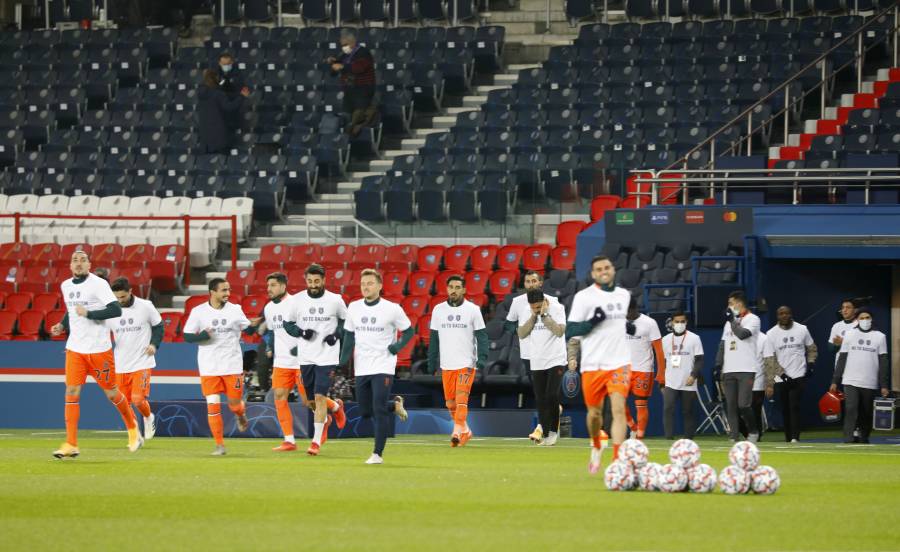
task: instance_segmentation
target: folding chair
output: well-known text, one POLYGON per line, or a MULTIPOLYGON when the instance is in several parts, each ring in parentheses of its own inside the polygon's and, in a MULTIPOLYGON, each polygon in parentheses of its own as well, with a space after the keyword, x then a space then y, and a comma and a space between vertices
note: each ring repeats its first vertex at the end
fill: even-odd
MULTIPOLYGON (((702 423, 698 426, 697 433, 702 433, 708 429, 712 429, 717 435, 730 432, 724 408, 724 402, 718 397, 714 399, 709 390, 705 384, 698 384, 697 391, 698 400, 704 416, 702 423), (721 431, 718 427, 721 426, 721 431)), ((721 392, 717 395, 721 396, 721 392)))

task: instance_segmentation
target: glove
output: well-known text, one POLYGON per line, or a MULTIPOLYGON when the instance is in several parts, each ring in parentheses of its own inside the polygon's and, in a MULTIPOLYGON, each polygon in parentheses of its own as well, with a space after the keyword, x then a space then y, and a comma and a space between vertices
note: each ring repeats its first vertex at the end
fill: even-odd
POLYGON ((602 323, 606 319, 606 315, 602 307, 596 307, 593 317, 589 321, 592 325, 596 325, 602 323))
POLYGON ((626 329, 626 333, 630 336, 634 336, 636 332, 636 327, 634 323, 630 321, 626 321, 625 327, 626 329))
POLYGON ((787 383, 788 382, 792 380, 792 378, 788 376, 786 372, 780 375, 780 376, 783 382, 787 383))
POLYGON ((480 360, 476 361, 476 368, 480 369, 484 369, 485 368, 485 364, 484 361, 483 361, 480 360))
POLYGON ((330 334, 325 337, 323 341, 329 346, 333 346, 338 342, 338 338, 337 334, 330 334))
POLYGON ((388 352, 392 355, 397 355, 400 349, 397 343, 391 343, 387 348, 388 352))
POLYGON ((807 363, 805 375, 806 377, 810 377, 813 375, 814 371, 814 363, 807 363))
POLYGON ((297 356, 298 354, 298 347, 294 346, 289 351, 291 356, 297 356))
POLYGON ((311 329, 303 329, 305 330, 301 330, 301 332, 300 337, 305 340, 312 340, 315 334, 315 331, 311 329))
POLYGON ((730 323, 734 321, 734 314, 730 308, 726 309, 725 316, 725 318, 726 322, 730 323))
POLYGON ((717 382, 721 382, 722 370, 722 366, 715 366, 712 372, 713 380, 717 382))

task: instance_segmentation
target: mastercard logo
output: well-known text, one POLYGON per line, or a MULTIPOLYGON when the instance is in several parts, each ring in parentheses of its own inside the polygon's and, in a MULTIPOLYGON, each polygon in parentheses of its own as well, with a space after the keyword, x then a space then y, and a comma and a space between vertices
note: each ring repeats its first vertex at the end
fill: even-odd
POLYGON ((736 222, 738 217, 736 212, 732 211, 726 211, 723 215, 723 221, 726 222, 736 222))

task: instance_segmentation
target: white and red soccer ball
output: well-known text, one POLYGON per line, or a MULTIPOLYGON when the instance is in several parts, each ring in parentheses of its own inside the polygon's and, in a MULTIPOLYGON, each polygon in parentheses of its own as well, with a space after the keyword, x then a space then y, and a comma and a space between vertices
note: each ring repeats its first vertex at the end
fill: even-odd
POLYGON ((688 481, 688 487, 691 492, 698 493, 707 493, 711 492, 715 489, 717 482, 717 475, 715 470, 707 464, 699 464, 688 470, 687 469, 688 481))
POLYGON ((641 468, 637 470, 638 488, 645 491, 659 491, 659 479, 662 466, 660 464, 653 462, 648 462, 641 468))
POLYGON ((659 490, 669 493, 680 492, 686 489, 688 482, 688 476, 686 470, 675 464, 666 464, 660 469, 658 483, 659 490))
POLYGON ((669 456, 671 463, 676 465, 686 470, 698 465, 700 460, 701 454, 699 445, 691 439, 679 439, 669 448, 669 456))
POLYGON ((776 470, 770 466, 760 465, 750 473, 751 483, 751 488, 754 493, 766 495, 773 494, 780 488, 780 478, 776 470))
POLYGON ((619 448, 618 459, 631 465, 636 470, 638 470, 647 464, 649 456, 649 451, 646 445, 641 441, 637 439, 626 439, 619 448))
POLYGON ((604 473, 604 479, 607 489, 613 491, 627 491, 633 489, 637 483, 637 477, 634 470, 631 465, 621 460, 616 460, 607 467, 604 473))
POLYGON ((734 495, 747 493, 750 488, 751 480, 750 472, 748 472, 735 465, 731 465, 723 469, 718 476, 718 483, 720 488, 725 494, 734 495))
POLYGON ((736 466, 744 471, 751 472, 759 465, 760 457, 760 452, 757 446, 751 442, 747 441, 740 441, 733 445, 729 453, 729 459, 732 465, 736 466))

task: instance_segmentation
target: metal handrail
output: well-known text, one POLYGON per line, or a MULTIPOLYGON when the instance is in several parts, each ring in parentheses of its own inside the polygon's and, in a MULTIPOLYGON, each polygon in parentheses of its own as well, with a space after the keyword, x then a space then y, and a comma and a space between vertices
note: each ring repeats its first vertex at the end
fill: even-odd
MULTIPOLYGON (((784 90, 785 96, 785 112, 789 113, 790 103, 788 87, 800 79, 802 75, 822 62, 824 71, 824 61, 835 51, 853 39, 857 39, 861 50, 862 34, 882 16, 893 10, 894 14, 894 25, 893 30, 896 35, 900 6, 896 5, 880 11, 853 32, 849 34, 818 57, 745 109, 738 115, 711 134, 703 141, 665 169, 673 169, 687 164, 692 154, 714 144, 714 140, 744 119, 752 116, 753 111, 760 106, 765 104, 772 98, 784 90)), ((897 66, 898 56, 897 41, 895 36, 893 51, 893 65, 897 66)), ((862 61, 859 57, 860 51, 856 59, 860 65, 857 77, 861 82, 862 61)), ((713 153, 710 157, 710 161, 714 163, 715 155, 713 146, 713 153)), ((819 85, 825 87, 825 77, 819 85)), ((774 120, 778 115, 773 115, 768 121, 774 120)), ((761 127, 765 126, 765 122, 761 127)))

